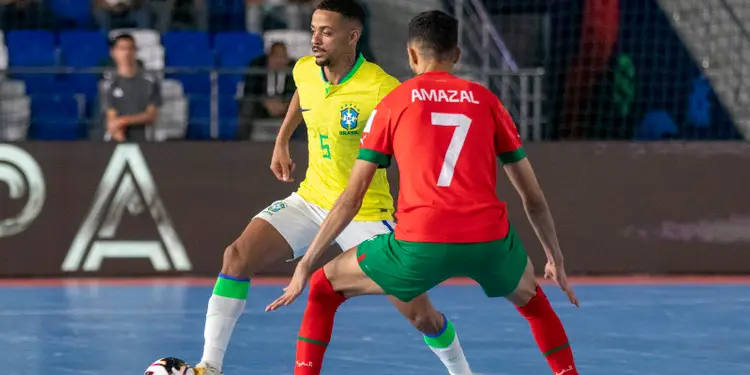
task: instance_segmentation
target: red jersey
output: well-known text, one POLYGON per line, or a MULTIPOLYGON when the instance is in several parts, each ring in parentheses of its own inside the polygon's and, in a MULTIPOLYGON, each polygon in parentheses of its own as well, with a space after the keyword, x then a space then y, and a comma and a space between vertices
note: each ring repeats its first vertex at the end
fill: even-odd
POLYGON ((395 239, 416 242, 464 243, 486 242, 505 238, 509 228, 505 203, 499 200, 496 190, 497 156, 504 163, 517 162, 525 157, 518 132, 511 118, 496 96, 483 86, 454 76, 444 71, 424 74, 403 83, 384 98, 372 113, 363 132, 359 158, 387 167, 392 156, 396 157, 400 170, 400 188, 396 217, 395 239))

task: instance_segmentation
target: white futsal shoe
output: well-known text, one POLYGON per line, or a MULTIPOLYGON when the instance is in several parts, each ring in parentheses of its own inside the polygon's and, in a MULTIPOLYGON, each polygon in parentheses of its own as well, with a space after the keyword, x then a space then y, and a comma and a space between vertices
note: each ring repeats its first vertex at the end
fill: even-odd
POLYGON ((214 367, 209 365, 209 364, 202 362, 201 362, 193 368, 194 372, 195 375, 223 375, 223 373, 219 370, 214 367))

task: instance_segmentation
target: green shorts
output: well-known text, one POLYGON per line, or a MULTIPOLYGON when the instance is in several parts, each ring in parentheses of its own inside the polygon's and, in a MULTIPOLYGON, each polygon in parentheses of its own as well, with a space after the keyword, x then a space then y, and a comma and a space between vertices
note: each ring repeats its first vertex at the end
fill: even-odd
POLYGON ((391 295, 402 301, 407 302, 428 291, 442 282, 452 277, 467 277, 473 279, 481 286, 488 297, 505 297, 515 290, 525 270, 528 258, 521 242, 511 226, 506 237, 497 241, 478 243, 430 243, 399 241, 395 239, 393 233, 382 234, 360 244, 357 250, 357 258, 362 271, 382 288, 386 294, 391 295))

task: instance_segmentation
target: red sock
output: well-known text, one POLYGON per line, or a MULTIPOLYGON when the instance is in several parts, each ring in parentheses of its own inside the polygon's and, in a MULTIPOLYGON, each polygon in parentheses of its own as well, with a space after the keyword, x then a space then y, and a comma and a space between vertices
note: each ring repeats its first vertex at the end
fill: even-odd
POLYGON ((332 334, 334 319, 337 308, 347 299, 333 289, 322 268, 320 268, 311 276, 308 301, 298 336, 294 375, 320 375, 324 355, 332 334))
POLYGON ((556 313, 555 313, 542 289, 538 286, 536 290, 536 294, 524 307, 517 307, 518 311, 527 319, 531 327, 532 333, 536 341, 538 346, 549 365, 555 375, 578 375, 573 356, 564 328, 556 313))

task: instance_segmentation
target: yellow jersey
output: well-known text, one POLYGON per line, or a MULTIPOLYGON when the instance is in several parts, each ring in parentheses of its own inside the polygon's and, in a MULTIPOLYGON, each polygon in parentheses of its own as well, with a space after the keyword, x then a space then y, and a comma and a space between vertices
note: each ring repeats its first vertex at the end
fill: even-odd
MULTIPOLYGON (((321 67, 316 64, 313 56, 302 57, 294 66, 293 77, 296 85, 303 117, 307 126, 309 162, 305 178, 301 183, 297 193, 307 201, 327 210, 331 209, 335 201, 346 187, 355 161, 359 152, 361 133, 372 111, 381 100, 401 82, 384 72, 378 65, 368 62, 360 54, 351 70, 338 84, 334 85, 327 81, 321 67)), ((394 208, 385 169, 378 169, 366 194, 361 208, 354 221, 367 221, 392 220, 394 208)))

